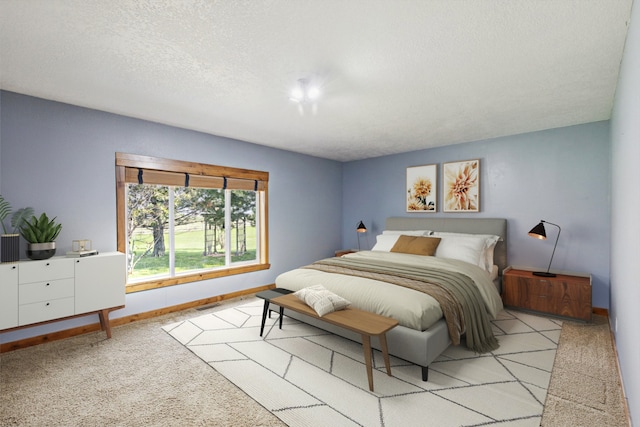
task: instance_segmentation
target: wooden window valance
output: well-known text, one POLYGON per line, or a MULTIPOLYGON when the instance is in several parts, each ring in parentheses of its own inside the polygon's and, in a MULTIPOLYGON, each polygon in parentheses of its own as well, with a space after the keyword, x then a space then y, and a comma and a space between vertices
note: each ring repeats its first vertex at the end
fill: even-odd
POLYGON ((116 153, 116 166, 124 167, 124 182, 129 183, 140 183, 156 185, 185 186, 185 187, 264 191, 266 190, 269 176, 268 172, 257 171, 197 163, 121 153, 116 153))

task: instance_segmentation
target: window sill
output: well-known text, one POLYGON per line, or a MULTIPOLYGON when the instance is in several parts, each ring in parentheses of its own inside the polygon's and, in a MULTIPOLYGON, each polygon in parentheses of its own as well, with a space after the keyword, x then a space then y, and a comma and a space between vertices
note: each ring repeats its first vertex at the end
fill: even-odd
POLYGON ((210 270, 193 274, 187 274, 170 278, 166 278, 154 280, 144 281, 127 284, 126 289, 126 293, 132 293, 154 289, 210 279, 240 274, 269 269, 271 264, 254 264, 222 269, 210 270))

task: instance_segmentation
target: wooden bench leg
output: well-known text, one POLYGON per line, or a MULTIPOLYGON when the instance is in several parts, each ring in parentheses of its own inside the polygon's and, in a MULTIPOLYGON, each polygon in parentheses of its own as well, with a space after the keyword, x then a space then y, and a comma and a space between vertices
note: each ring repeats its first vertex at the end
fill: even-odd
POLYGON ((262 337, 264 329, 266 319, 268 311, 270 315, 269 307, 270 305, 270 300, 265 298, 264 302, 262 318, 261 325, 260 333, 260 337, 262 337))
POLYGON ((279 312, 279 329, 283 329, 282 328, 284 313, 284 308, 282 307, 280 307, 279 312))
POLYGON ((372 362, 372 351, 371 347, 370 336, 363 334, 362 339, 365 361, 367 372, 369 387, 370 391, 374 391, 373 385, 372 362))
POLYGON ((100 321, 101 327, 102 330, 106 331, 107 338, 111 339, 111 332, 109 318, 109 310, 104 309, 98 312, 100 321))
POLYGON ((390 360, 389 359, 388 349, 387 345, 386 334, 382 333, 384 334, 379 335, 380 345, 381 343, 381 348, 387 373, 388 376, 391 376, 390 360))

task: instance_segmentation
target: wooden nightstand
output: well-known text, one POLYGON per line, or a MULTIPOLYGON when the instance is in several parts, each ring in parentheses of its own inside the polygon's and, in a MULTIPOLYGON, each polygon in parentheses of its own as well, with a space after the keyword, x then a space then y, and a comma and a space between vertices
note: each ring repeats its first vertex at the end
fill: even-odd
POLYGON ((530 271, 515 269, 508 267, 503 274, 503 286, 502 297, 505 306, 587 321, 591 321, 592 307, 592 292, 590 275, 582 276, 559 274, 555 277, 542 277, 534 275, 530 271))
POLYGON ((355 249, 344 249, 336 251, 335 252, 335 257, 340 257, 347 254, 356 252, 359 250, 355 249))

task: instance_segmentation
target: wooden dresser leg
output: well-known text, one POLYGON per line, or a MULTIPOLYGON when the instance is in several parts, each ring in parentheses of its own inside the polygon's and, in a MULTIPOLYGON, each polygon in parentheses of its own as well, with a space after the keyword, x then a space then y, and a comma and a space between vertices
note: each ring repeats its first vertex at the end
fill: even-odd
POLYGON ((101 325, 101 329, 106 332, 107 338, 111 339, 111 332, 109 318, 109 310, 104 309, 106 310, 100 310, 98 314, 99 314, 100 323, 101 325))

